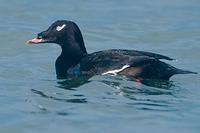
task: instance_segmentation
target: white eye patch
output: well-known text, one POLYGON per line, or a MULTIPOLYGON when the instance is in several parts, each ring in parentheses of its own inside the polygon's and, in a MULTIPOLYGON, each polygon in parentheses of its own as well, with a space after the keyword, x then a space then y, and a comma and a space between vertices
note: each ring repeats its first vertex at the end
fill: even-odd
POLYGON ((61 31, 63 29, 65 29, 63 28, 67 25, 65 24, 61 25, 63 26, 57 26, 56 29, 57 31, 61 31))

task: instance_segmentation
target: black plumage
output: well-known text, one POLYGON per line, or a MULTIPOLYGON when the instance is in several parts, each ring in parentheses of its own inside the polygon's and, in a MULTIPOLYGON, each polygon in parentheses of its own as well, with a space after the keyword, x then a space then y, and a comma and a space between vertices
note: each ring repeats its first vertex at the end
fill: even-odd
POLYGON ((37 38, 27 41, 31 44, 46 43, 56 43, 60 45, 62 49, 61 55, 57 59, 55 64, 56 70, 57 78, 62 79, 66 78, 70 75, 69 71, 79 71, 74 73, 82 75, 92 76, 98 74, 107 74, 112 73, 140 79, 155 79, 168 80, 172 76, 176 74, 187 74, 191 73, 195 74, 195 72, 187 71, 176 68, 160 60, 160 59, 169 60, 173 60, 172 58, 158 54, 148 52, 132 50, 118 49, 113 49, 96 52, 88 54, 86 50, 81 32, 77 25, 73 21, 61 20, 54 23, 45 31, 39 33, 37 38))

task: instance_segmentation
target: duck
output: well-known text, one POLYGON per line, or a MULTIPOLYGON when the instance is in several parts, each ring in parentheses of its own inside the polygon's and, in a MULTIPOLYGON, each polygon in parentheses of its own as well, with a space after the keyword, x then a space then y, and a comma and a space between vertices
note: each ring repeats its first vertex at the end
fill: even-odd
POLYGON ((175 59, 160 54, 149 52, 135 50, 123 49, 110 49, 96 52, 92 53, 88 53, 85 46, 82 34, 79 27, 75 22, 67 20, 58 20, 51 24, 48 29, 37 34, 37 37, 27 41, 28 44, 32 44, 53 43, 58 44, 62 49, 61 53, 58 57, 55 62, 55 67, 57 79, 65 79, 71 76, 84 76, 105 75, 109 74, 110 75, 119 75, 127 77, 130 77, 141 80, 144 79, 169 80, 173 75, 180 74, 196 74, 198 73, 186 70, 179 69, 171 65, 164 62, 163 60, 167 60, 171 61, 175 59))

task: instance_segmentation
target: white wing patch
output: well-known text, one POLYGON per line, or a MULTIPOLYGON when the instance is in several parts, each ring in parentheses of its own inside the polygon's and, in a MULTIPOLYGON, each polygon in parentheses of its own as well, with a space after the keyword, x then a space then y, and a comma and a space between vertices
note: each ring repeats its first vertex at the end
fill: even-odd
POLYGON ((57 26, 56 29, 58 31, 60 31, 65 28, 66 24, 61 25, 63 26, 57 26))
POLYGON ((110 74, 115 75, 119 72, 120 72, 129 67, 130 67, 130 65, 126 65, 124 66, 120 69, 117 69, 105 72, 106 73, 102 73, 102 75, 110 74))

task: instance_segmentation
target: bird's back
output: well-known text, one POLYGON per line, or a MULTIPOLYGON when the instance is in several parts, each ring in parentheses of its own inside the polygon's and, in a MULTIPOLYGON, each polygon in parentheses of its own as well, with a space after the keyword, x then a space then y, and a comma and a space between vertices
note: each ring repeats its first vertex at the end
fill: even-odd
POLYGON ((160 61, 160 59, 170 60, 174 60, 173 59, 162 55, 149 52, 130 50, 124 50, 113 49, 109 50, 101 51, 90 54, 89 54, 82 59, 80 63, 80 67, 81 73, 86 75, 105 74, 117 74, 124 75, 130 77, 140 78, 145 79, 160 79, 167 80, 172 76, 175 74, 180 74, 193 73, 193 72, 181 70, 174 67, 164 62, 160 61))

